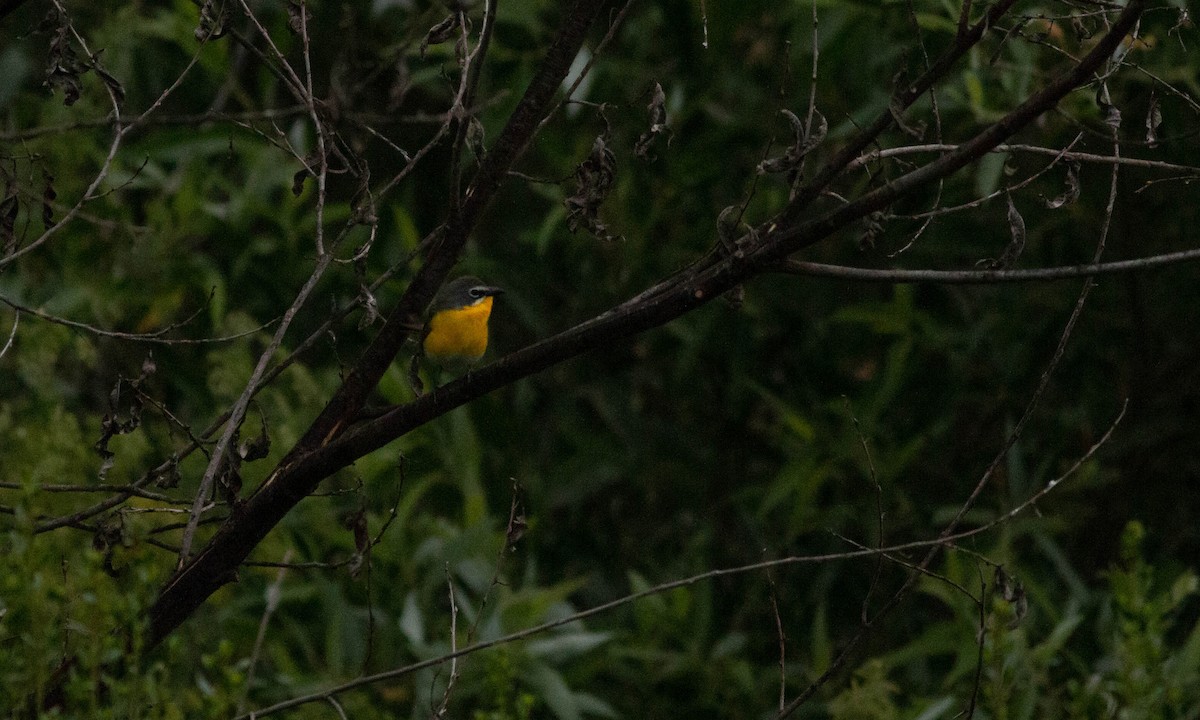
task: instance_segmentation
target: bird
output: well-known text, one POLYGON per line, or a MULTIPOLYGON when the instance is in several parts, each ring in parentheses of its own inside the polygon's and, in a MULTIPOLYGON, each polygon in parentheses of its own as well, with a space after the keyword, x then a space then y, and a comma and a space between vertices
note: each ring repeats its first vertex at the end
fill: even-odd
POLYGON ((427 357, 443 369, 460 372, 469 369, 483 357, 488 344, 488 322, 495 297, 504 293, 502 288, 486 284, 477 277, 468 275, 459 277, 445 284, 434 298, 429 307, 418 352, 414 357, 410 379, 419 392, 420 382, 416 372, 420 356, 427 357))

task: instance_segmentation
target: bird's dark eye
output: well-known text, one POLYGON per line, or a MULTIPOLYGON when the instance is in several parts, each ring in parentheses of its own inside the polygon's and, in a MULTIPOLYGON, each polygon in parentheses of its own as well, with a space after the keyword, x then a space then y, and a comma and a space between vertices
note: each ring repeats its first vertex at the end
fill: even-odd
POLYGON ((484 297, 485 293, 481 288, 477 287, 472 287, 468 292, 469 296, 474 299, 478 299, 484 297))

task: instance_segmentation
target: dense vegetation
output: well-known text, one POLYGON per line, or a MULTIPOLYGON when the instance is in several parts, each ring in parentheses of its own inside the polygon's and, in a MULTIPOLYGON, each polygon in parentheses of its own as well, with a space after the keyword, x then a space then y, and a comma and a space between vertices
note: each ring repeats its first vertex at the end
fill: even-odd
POLYGON ((1200 98, 1196 34, 1182 0, 997 2, 635 2, 488 0, 468 5, 421 0, 74 3, 0 2, 0 620, 0 709, 14 716, 226 719, 313 694, 279 716, 372 718, 799 717, 859 718, 1200 718, 1200 387, 1197 258, 1200 98), (460 379, 423 365, 420 396, 410 375, 411 337, 355 395, 380 346, 401 342, 443 278, 467 272, 501 286, 486 363, 460 379), (1078 67, 1079 81, 1020 116, 1078 67))

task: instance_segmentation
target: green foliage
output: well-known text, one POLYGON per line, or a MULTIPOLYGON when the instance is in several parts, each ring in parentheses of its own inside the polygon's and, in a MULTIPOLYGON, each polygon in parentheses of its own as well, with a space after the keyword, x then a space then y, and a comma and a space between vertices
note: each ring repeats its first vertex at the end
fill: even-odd
MULTIPOLYGON (((439 709, 480 720, 670 717, 759 718, 834 670, 797 717, 936 720, 975 708, 975 718, 1196 718, 1200 707, 1196 404, 1200 400, 1195 273, 1175 268, 1100 281, 1037 410, 959 529, 1000 520, 1089 451, 1128 396, 1130 409, 1110 442, 1030 511, 950 547, 838 668, 833 663, 848 641, 906 580, 925 548, 708 578, 450 661, 445 656, 686 576, 776 558, 929 540, 947 525, 1014 428, 1054 349, 1079 285, 885 286, 769 276, 666 326, 556 366, 451 412, 329 478, 267 536, 238 575, 159 648, 144 648, 146 612, 177 562, 181 527, 212 449, 175 455, 239 397, 275 327, 314 267, 318 187, 299 161, 316 150, 309 113, 261 59, 262 41, 196 41, 195 2, 69 7, 80 33, 124 90, 123 118, 142 114, 195 59, 178 89, 122 141, 94 198, 45 245, 0 270, 0 295, 37 311, 107 330, 213 342, 148 345, 23 313, 0 366, 0 711, 43 699, 64 656, 69 718, 226 718, 414 662, 441 662, 336 696, 349 718, 428 718, 439 709), (142 495, 47 533, 37 526, 84 510, 166 463, 142 495), (126 426, 97 452, 110 421, 126 426), (512 509, 526 526, 509 542, 512 509)), ((789 181, 754 169, 790 138, 783 108, 804 115, 813 60, 818 59, 817 105, 830 129, 803 169, 805 178, 955 39, 960 2, 817 2, 820 55, 813 58, 810 2, 683 3, 637 3, 579 91, 538 136, 472 238, 460 267, 509 289, 495 306, 491 358, 581 322, 652 285, 714 247, 721 208, 746 204, 745 223, 762 223, 789 201, 789 181), (576 191, 572 174, 602 133, 614 154, 615 180, 597 215, 618 241, 569 232, 564 198, 576 191), (662 84, 670 131, 645 159, 635 154, 655 82, 662 84)), ((304 432, 380 325, 358 303, 363 285, 394 268, 395 278, 372 291, 382 310, 392 306, 412 270, 411 254, 448 214, 448 153, 444 142, 376 209, 378 232, 356 223, 272 360, 287 358, 340 307, 352 307, 255 398, 237 440, 271 442, 220 488, 193 547, 200 547, 304 432)), ((398 174, 451 103, 459 70, 451 42, 417 50, 447 10, 438 2, 308 3, 318 109, 349 156, 370 158, 373 189, 398 174)), ((909 216, 1009 189, 1030 230, 1022 268, 1080 263, 1092 256, 1110 168, 1083 166, 1077 203, 1048 209, 1071 176, 1062 164, 1018 189, 1049 157, 991 154, 931 191, 889 207, 878 226, 807 248, 804 260, 859 265, 966 268, 1000 254, 1009 238, 1002 199, 932 221, 909 216)), ((83 195, 112 147, 111 101, 95 70, 70 108, 42 85, 48 38, 34 29, 45 9, 28 2, 0 28, 0 195, 12 184, 20 200, 14 226, 27 241, 44 231, 42 198, 57 220, 83 195)), ((1039 88, 1090 42, 1037 16, 1071 11, 1047 4, 988 35, 938 88, 936 129, 928 96, 903 115, 927 142, 962 142, 1039 88)), ((1131 49, 1146 70, 1108 79, 1132 139, 1154 96, 1175 139, 1144 155, 1196 167, 1192 106, 1150 81, 1151 72, 1195 94, 1193 37, 1165 7, 1143 20, 1157 50, 1131 49)), ((503 0, 479 98, 484 145, 493 144, 541 58, 564 5, 546 0, 503 0)), ((1200 220, 1192 189, 1125 167, 1109 249, 1116 258, 1185 248, 1200 220)), ((1094 87, 1075 93, 1015 140, 1062 149, 1086 128, 1076 150, 1107 153, 1094 87)), ((328 240, 363 210, 361 188, 341 164, 330 174, 322 227, 328 240)), ((303 56, 284 3, 250 3, 295 69, 303 56)), ((888 182, 925 155, 909 155, 849 175, 835 190, 849 198, 888 182)), ((380 385, 371 406, 409 401, 407 347, 380 385)), ((332 717, 333 707, 310 702, 287 717, 332 717)), ((918 142, 896 127, 880 137, 881 148, 918 142)), ((16 320, 0 305, 0 347, 16 320)), ((814 216, 841 203, 832 195, 813 204, 814 216)))
POLYGON ((491 698, 490 707, 476 709, 472 714, 473 720, 531 720, 537 701, 537 696, 530 692, 521 690, 520 682, 521 678, 515 670, 509 653, 502 650, 488 657, 485 661, 487 666, 484 684, 484 697, 491 698))
POLYGON ((1095 712, 1116 706, 1126 718, 1178 718, 1195 717, 1200 697, 1200 622, 1193 622, 1189 628, 1185 618, 1195 616, 1180 614, 1189 602, 1194 606, 1200 591, 1200 581, 1194 568, 1166 577, 1145 561, 1144 539, 1146 531, 1143 524, 1135 521, 1128 524, 1122 535, 1119 561, 1107 572, 1111 597, 1106 597, 1096 633, 1104 656, 1095 664, 1097 671, 1084 681, 1072 684, 1072 711, 1075 717, 1093 717, 1095 712))
POLYGON ((161 578, 151 574, 153 566, 139 560, 136 553, 122 547, 119 558, 88 548, 81 551, 75 543, 34 543, 25 532, 8 531, 0 540, 0 576, 2 583, 0 606, 0 680, 7 706, 14 709, 27 702, 41 703, 65 657, 77 658, 68 675, 71 679, 63 688, 65 698, 89 717, 104 718, 139 717, 171 717, 152 708, 163 696, 154 674, 141 675, 129 671, 140 663, 145 609, 142 603, 161 578), (132 636, 112 634, 107 628, 131 627, 132 636), (120 585, 112 579, 118 565, 124 570, 120 585))
POLYGON ((830 717, 834 720, 894 720, 899 717, 899 712, 893 700, 899 688, 887 679, 887 672, 883 663, 877 660, 872 660, 856 671, 849 687, 828 702, 830 717))

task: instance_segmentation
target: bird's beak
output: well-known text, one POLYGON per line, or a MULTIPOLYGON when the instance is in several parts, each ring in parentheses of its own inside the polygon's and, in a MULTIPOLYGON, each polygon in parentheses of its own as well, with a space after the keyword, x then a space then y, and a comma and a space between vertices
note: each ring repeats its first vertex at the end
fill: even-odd
POLYGON ((505 289, 498 287, 493 286, 481 288, 482 292, 487 296, 497 296, 501 295, 505 293, 505 289))

